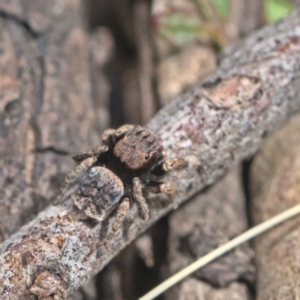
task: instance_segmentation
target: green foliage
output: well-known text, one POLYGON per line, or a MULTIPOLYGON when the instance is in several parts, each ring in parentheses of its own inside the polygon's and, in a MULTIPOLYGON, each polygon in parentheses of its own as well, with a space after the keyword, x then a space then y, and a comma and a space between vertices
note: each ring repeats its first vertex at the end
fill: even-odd
POLYGON ((215 8, 218 13, 223 17, 225 17, 225 18, 229 16, 230 8, 230 0, 212 0, 215 8))
POLYGON ((265 0, 265 12, 268 22, 272 22, 280 19, 287 15, 293 8, 293 6, 289 1, 285 0, 265 0))
POLYGON ((196 39, 199 34, 201 28, 200 23, 198 19, 189 15, 186 15, 178 13, 167 15, 161 18, 161 32, 163 35, 177 44, 182 45, 186 43, 190 42, 196 39))
MULTIPOLYGON (((179 46, 192 42, 198 38, 203 33, 211 37, 213 41, 222 48, 227 43, 226 34, 223 30, 222 25, 226 23, 230 14, 231 4, 231 0, 193 0, 199 12, 198 16, 194 14, 179 11, 168 14, 162 15, 159 18, 159 25, 158 29, 160 33, 170 41, 179 46)), ((293 5, 287 0, 260 0, 264 2, 264 11, 267 22, 272 22, 282 18, 286 15, 293 9, 293 5)))

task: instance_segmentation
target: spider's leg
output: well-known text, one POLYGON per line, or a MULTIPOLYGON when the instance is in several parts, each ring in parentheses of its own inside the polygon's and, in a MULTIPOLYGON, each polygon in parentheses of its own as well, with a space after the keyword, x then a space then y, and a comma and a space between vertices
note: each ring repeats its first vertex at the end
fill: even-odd
POLYGON ((116 138, 115 136, 116 130, 111 128, 108 129, 107 129, 103 132, 102 136, 101 140, 102 139, 103 144, 104 144, 110 147, 111 148, 113 147, 116 142, 116 138))
POLYGON ((105 242, 106 246, 112 239, 115 235, 116 233, 121 227, 123 223, 125 217, 129 209, 130 205, 130 201, 128 197, 125 197, 122 201, 118 208, 116 216, 111 229, 109 233, 106 238, 105 242))
POLYGON ((140 127, 141 126, 130 124, 126 124, 124 125, 123 125, 117 129, 115 134, 117 138, 121 138, 123 136, 128 132, 132 130, 136 127, 140 127))
POLYGON ((67 185, 71 181, 78 175, 82 172, 85 171, 86 171, 91 167, 92 167, 95 162, 97 161, 97 157, 91 157, 84 160, 75 168, 71 171, 69 173, 65 178, 59 193, 56 199, 54 204, 56 205, 60 203, 61 201, 67 185))
POLYGON ((166 194, 169 198, 173 198, 175 194, 175 191, 173 187, 170 183, 158 182, 154 181, 150 181, 145 185, 145 189, 150 192, 156 194, 162 193, 166 194))
POLYGON ((132 130, 136 125, 126 124, 116 129, 107 129, 103 132, 102 136, 102 140, 104 144, 108 145, 109 147, 113 147, 119 139, 123 137, 126 133, 132 130))
POLYGON ((132 193, 133 199, 137 202, 138 206, 139 215, 141 219, 145 220, 149 219, 149 209, 145 199, 144 198, 142 192, 142 184, 140 179, 136 177, 133 179, 132 186, 132 193))
POLYGON ((186 161, 180 158, 176 157, 174 158, 168 159, 165 161, 156 166, 151 170, 151 174, 159 176, 163 175, 172 170, 178 170, 183 168, 187 166, 187 165, 186 161))
POLYGON ((104 145, 99 145, 101 146, 98 146, 89 151, 85 152, 79 153, 72 157, 75 162, 80 163, 86 159, 92 157, 98 157, 103 153, 109 150, 108 146, 104 145))

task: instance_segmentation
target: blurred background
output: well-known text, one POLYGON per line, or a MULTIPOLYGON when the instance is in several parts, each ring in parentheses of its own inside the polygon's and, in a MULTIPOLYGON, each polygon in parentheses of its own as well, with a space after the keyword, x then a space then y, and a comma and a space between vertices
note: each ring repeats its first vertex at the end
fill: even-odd
POLYGON ((112 56, 106 66, 105 72, 110 84, 110 103, 111 125, 115 127, 127 122, 132 123, 146 123, 156 111, 182 91, 198 82, 215 68, 217 61, 216 54, 225 47, 264 25, 278 20, 288 14, 299 1, 279 0, 157 0, 150 1, 142 0, 89 0, 84 2, 86 10, 86 20, 90 30, 94 32, 100 27, 109 28, 114 44, 112 56))

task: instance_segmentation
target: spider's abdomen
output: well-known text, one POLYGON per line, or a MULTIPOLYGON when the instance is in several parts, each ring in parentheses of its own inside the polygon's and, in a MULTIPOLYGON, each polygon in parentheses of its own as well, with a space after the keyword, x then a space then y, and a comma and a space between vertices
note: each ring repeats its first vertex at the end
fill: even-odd
POLYGON ((81 210, 85 212, 89 217, 102 221, 108 216, 111 211, 115 208, 122 198, 124 194, 124 186, 120 178, 108 169, 104 167, 97 166, 92 168, 88 174, 81 183, 77 189, 74 196, 75 200, 74 202, 77 207, 81 210))

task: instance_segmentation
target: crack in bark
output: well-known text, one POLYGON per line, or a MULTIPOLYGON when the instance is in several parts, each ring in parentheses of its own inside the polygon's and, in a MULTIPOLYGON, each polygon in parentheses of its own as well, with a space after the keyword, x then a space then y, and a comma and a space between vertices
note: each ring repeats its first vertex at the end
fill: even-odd
POLYGON ((36 39, 42 36, 45 33, 41 33, 36 31, 30 26, 28 22, 20 18, 15 15, 8 13, 2 10, 0 10, 0 18, 7 19, 5 20, 10 20, 14 22, 26 30, 26 32, 28 32, 32 38, 36 39))
POLYGON ((62 149, 59 149, 53 146, 47 146, 49 147, 39 148, 40 147, 35 148, 33 152, 36 153, 44 153, 51 152, 58 155, 63 156, 71 155, 69 154, 71 153, 67 151, 62 149))

